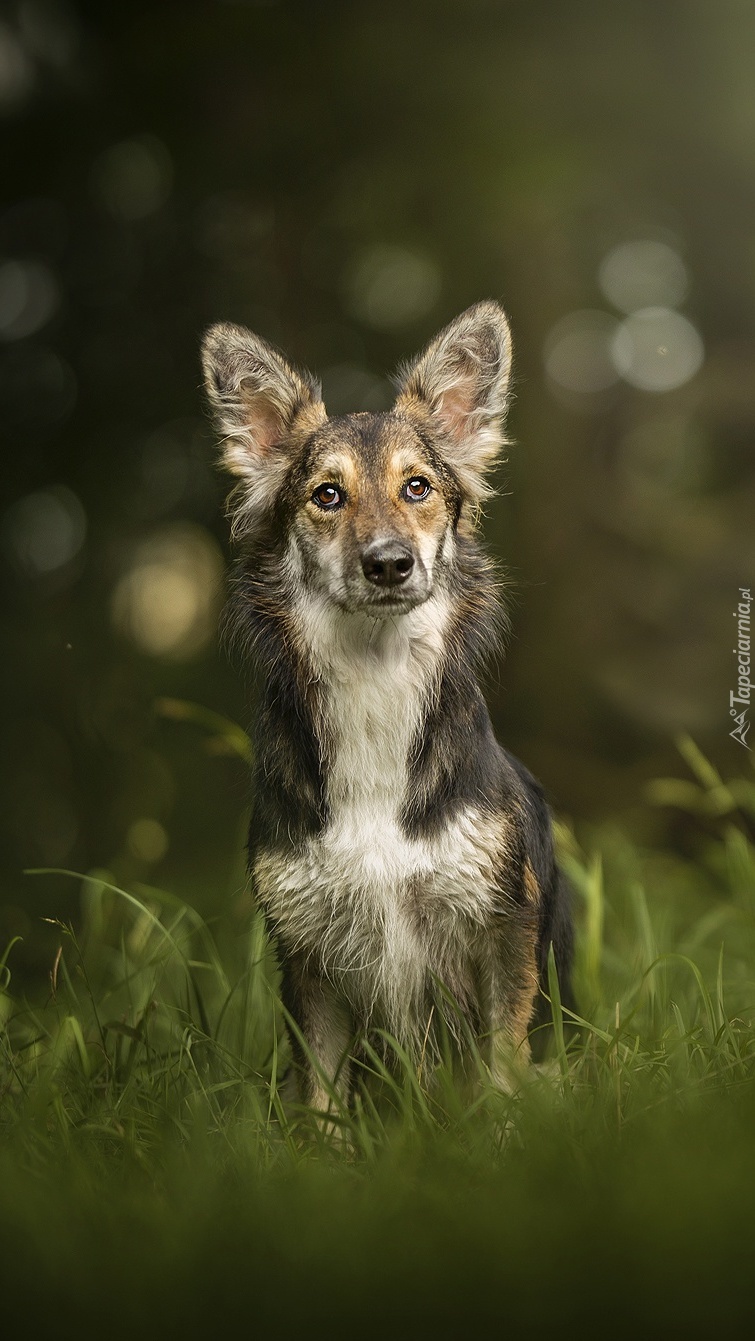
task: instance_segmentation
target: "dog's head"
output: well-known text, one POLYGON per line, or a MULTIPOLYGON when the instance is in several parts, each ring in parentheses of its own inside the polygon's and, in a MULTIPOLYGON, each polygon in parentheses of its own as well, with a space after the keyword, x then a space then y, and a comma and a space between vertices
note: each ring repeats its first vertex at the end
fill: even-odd
POLYGON ((275 519, 283 544, 282 561, 293 575, 348 610, 390 615, 401 614, 424 602, 447 578, 454 564, 457 532, 471 529, 481 501, 489 491, 485 478, 501 447, 511 359, 510 333, 505 315, 497 304, 485 301, 467 310, 447 327, 400 373, 397 399, 391 411, 328 418, 314 378, 296 371, 264 341, 243 328, 225 324, 212 327, 204 338, 203 359, 206 386, 222 437, 222 462, 240 480, 231 504, 235 532, 259 529, 263 518, 275 519))

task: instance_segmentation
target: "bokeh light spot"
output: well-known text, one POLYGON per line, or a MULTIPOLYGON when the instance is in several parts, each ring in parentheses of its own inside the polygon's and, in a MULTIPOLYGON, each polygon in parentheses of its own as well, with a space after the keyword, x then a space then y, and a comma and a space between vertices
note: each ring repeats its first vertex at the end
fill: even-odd
POLYGON ((96 160, 93 170, 93 184, 95 192, 110 213, 116 217, 131 222, 145 218, 159 210, 167 201, 172 187, 173 173, 172 161, 165 145, 152 134, 115 143, 96 160))
POLYGON ((617 309, 628 314, 650 306, 677 307, 684 299, 688 290, 688 273, 682 258, 673 247, 664 242, 652 240, 637 240, 620 244, 611 250, 600 265, 598 278, 603 295, 617 309))
POLYGON ((160 861, 167 852, 169 841, 165 828, 156 820, 144 817, 136 820, 130 825, 127 835, 127 845, 131 854, 140 860, 151 863, 160 861))
POLYGON ((349 309, 358 320, 375 329, 388 331, 399 328, 427 314, 434 306, 440 294, 442 281, 439 268, 428 255, 399 246, 380 245, 361 253, 345 275, 345 297, 349 309))
POLYGON ((0 337, 6 340, 19 339, 35 333, 49 321, 59 305, 59 291, 55 277, 49 267, 39 262, 14 260, 10 259, 0 263, 0 337))
POLYGON ((618 327, 617 321, 606 313, 590 310, 579 310, 566 315, 549 332, 544 345, 544 361, 547 374, 557 385, 565 390, 589 395, 602 392, 617 381, 617 373, 611 357, 611 344, 618 327))
POLYGON ((28 578, 42 578, 66 567, 75 559, 84 544, 87 526, 85 512, 77 496, 68 488, 62 486, 30 494, 20 499, 9 508, 2 521, 2 537, 4 546, 17 568, 28 578))
POLYGON ((145 653, 175 660, 187 660, 201 652, 215 632, 224 560, 216 543, 204 528, 179 522, 161 529, 140 544, 128 570, 119 581, 113 593, 111 610, 114 626, 145 653))
POLYGON ((666 392, 681 386, 691 379, 699 369, 704 359, 704 351, 702 339, 693 324, 679 313, 665 307, 649 307, 633 313, 622 322, 613 339, 611 350, 615 368, 623 379, 639 389, 655 392, 666 392))
POLYGON ((30 341, 20 341, 8 346, 0 363, 0 411, 4 428, 8 433, 15 423, 28 444, 34 431, 43 431, 66 418, 76 403, 78 389, 75 374, 70 366, 50 349, 30 341))
POLYGON ((41 61, 62 69, 71 64, 79 47, 79 34, 75 17, 69 5, 58 0, 22 0, 17 9, 21 35, 28 50, 41 61))
POLYGON ((33 90, 34 82, 33 66, 16 34, 6 23, 0 21, 0 112, 6 109, 11 109, 25 102, 33 90))

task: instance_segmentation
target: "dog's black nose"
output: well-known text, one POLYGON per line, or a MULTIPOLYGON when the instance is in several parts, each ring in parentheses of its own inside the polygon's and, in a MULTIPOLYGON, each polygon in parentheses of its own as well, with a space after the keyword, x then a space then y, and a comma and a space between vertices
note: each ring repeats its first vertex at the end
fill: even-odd
POLYGON ((378 542, 367 549, 362 556, 362 566, 364 574, 368 581, 380 586, 389 586, 398 585, 406 581, 414 568, 414 559, 410 551, 398 542, 378 542))

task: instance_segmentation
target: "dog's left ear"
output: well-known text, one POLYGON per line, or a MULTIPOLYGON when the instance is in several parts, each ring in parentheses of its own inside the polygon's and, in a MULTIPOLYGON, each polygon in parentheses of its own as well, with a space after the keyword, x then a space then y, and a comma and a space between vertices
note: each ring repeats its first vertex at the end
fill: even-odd
POLYGON ((484 477, 495 463, 503 443, 502 428, 506 410, 511 361, 511 338, 507 318, 498 303, 486 301, 470 307, 445 328, 411 364, 403 366, 399 375, 399 394, 395 408, 438 436, 438 444, 457 477, 468 502, 475 506, 491 491, 484 477))

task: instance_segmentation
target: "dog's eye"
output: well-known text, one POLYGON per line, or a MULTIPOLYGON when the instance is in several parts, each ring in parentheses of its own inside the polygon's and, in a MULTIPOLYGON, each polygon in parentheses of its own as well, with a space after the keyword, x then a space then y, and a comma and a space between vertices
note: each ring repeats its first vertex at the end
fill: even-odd
POLYGON ((405 484, 403 490, 403 494, 407 501, 415 502, 424 500, 431 491, 431 487, 428 481, 423 477, 414 477, 405 484))
POLYGON ((335 485, 326 483, 319 486, 314 492, 312 496, 312 501, 319 507, 324 510, 333 510, 341 506, 343 502, 343 498, 341 493, 335 485))

